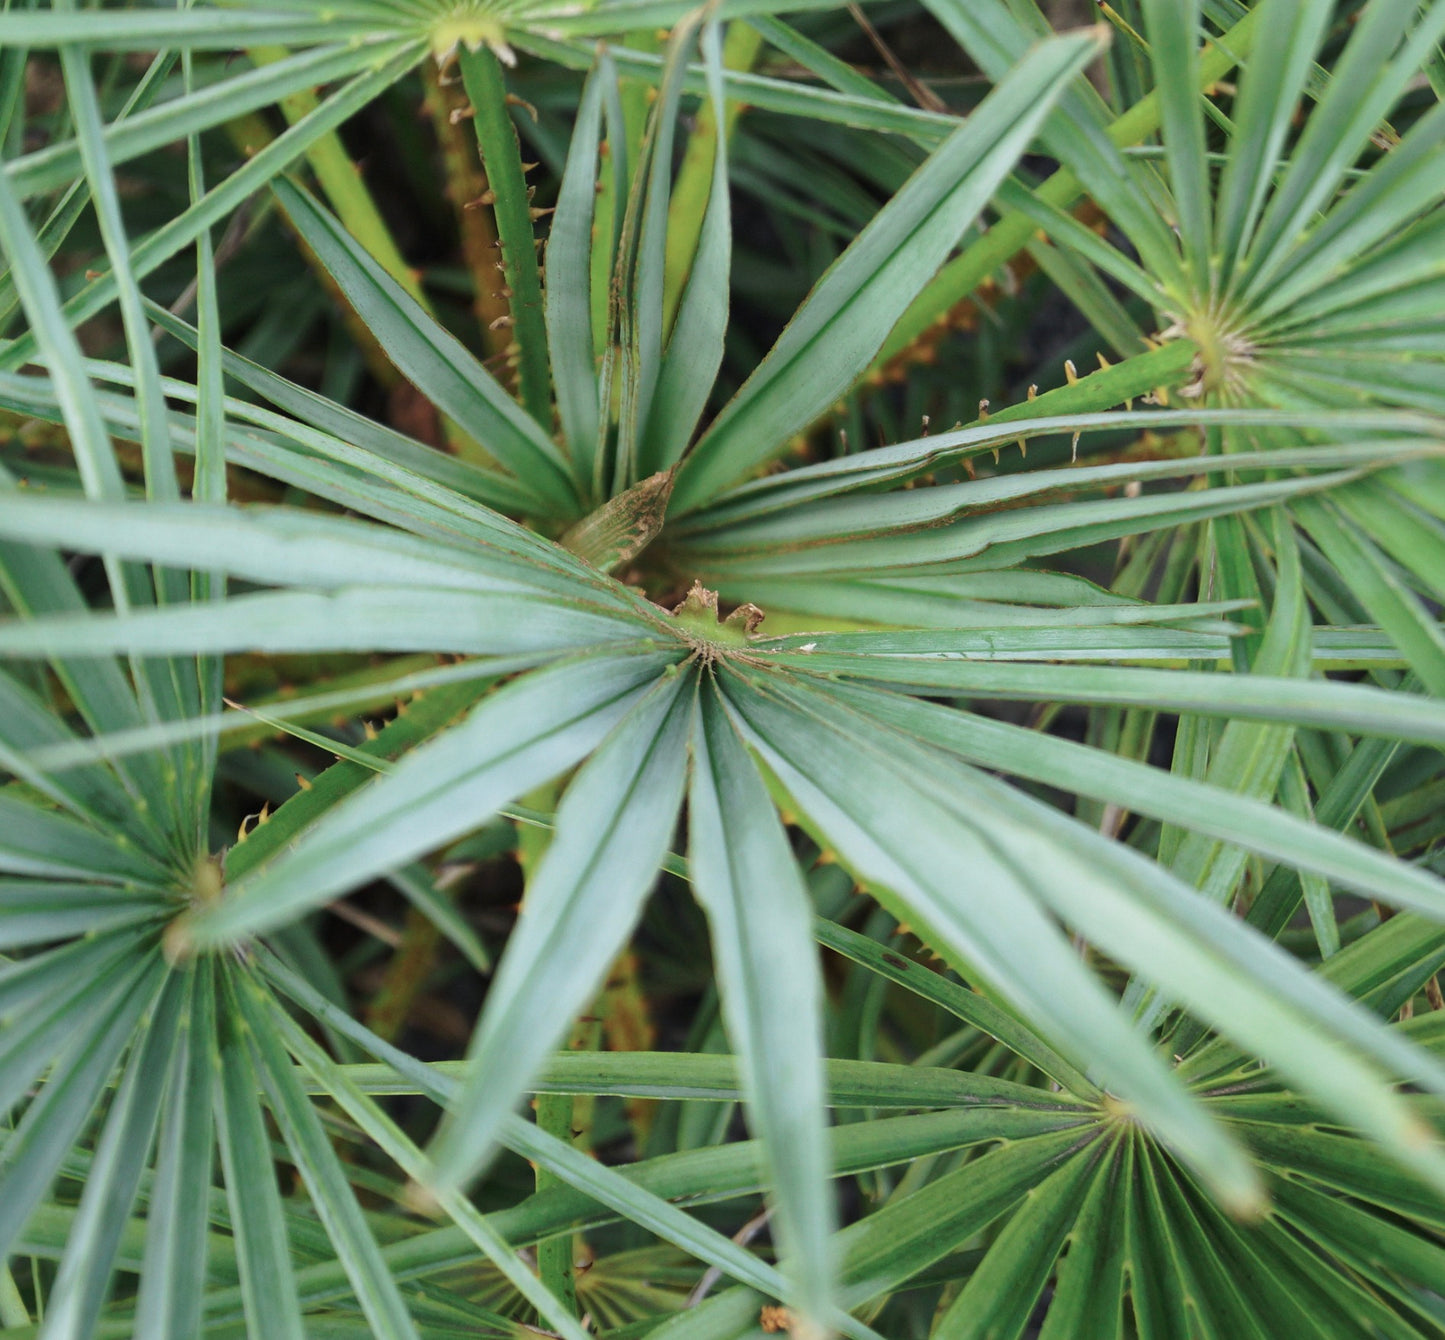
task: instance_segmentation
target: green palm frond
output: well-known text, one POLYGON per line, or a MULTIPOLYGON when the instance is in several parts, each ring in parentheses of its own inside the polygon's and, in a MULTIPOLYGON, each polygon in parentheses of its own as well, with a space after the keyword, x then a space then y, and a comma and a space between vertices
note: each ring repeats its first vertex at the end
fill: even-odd
POLYGON ((799 1336, 1412 1336, 1441 1334, 1442 1046, 1445 516, 1440 273, 1442 2, 1301 3, 1121 4, 1108 98, 1082 75, 1107 45, 1102 29, 1059 35, 1032 3, 928 4, 992 84, 962 115, 910 107, 842 58, 835 6, 731 0, 697 13, 671 0, 381 0, 276 4, 20 8, 0 12, 0 411, 19 431, 0 450, 0 1173, 0 1325, 20 1336, 720 1336, 786 1327, 799 1336), (1019 254, 1121 359, 950 429, 854 451, 819 446, 829 415, 896 427, 915 406, 874 379, 1019 254), (401 202, 354 174, 346 145, 427 80, 456 78, 482 161, 495 267, 508 315, 477 333, 403 259, 401 202), (321 311, 349 334, 317 383, 234 324, 221 254, 250 232, 272 210, 303 249, 268 331, 321 311), (445 964, 465 980, 464 1057, 418 1060, 401 1018, 445 964), (739 188, 842 147, 854 164, 743 226, 739 188), (733 295, 759 293, 758 235, 796 250, 799 304, 775 330, 733 295), (479 920, 455 901, 456 882, 519 847, 523 882, 479 920), (737 119, 740 103, 818 127, 819 145, 768 146, 737 119), (175 185, 144 228, 129 184, 177 145, 175 185), (382 423, 353 392, 362 370, 433 418, 382 423), (59 111, 22 97, 27 55, 55 52, 59 111), (686 1049, 653 1051, 653 997, 688 1015, 686 1049), (388 888, 403 898, 405 932, 351 902, 388 888), (386 1010, 347 995, 379 952, 386 1010), (548 161, 543 240, 523 142, 548 161), (328 907, 369 928, 363 948, 330 934, 328 907))

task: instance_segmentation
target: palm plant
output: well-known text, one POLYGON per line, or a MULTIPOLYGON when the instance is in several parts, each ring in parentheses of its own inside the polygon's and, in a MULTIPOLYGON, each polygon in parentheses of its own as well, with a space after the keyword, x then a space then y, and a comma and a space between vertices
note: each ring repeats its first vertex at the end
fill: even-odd
POLYGON ((1153 2, 1116 14, 1113 105, 1082 78, 1106 34, 1055 34, 1031 3, 929 6, 994 86, 965 116, 912 109, 760 4, 373 4, 4 11, 0 142, 23 147, 26 51, 56 49, 65 87, 60 126, 1 172, 0 406, 18 422, 60 425, 64 452, 36 461, 11 444, 0 480, 0 765, 0 1090, 10 1122, 0 1140, 0 1321, 45 1335, 346 1334, 658 1334, 1026 1335, 1068 1335, 1438 1334, 1445 1171, 1436 1110, 1445 1086, 1433 974, 1445 959, 1445 888, 1432 866, 1445 727, 1438 279, 1441 4, 1372 0, 1344 37, 1333 2, 1206 8, 1153 2), (820 453, 813 426, 874 379, 1023 250, 1120 360, 963 426, 876 449, 820 453), (337 127, 433 58, 460 81, 481 159, 505 301, 485 362, 445 325, 347 158, 337 127), (736 371, 730 166, 748 147, 738 102, 887 144, 900 185, 829 265, 768 351, 736 371), (447 891, 468 855, 515 843, 521 825, 525 895, 461 1063, 422 1061, 357 1014, 312 914, 382 880, 474 971, 491 972, 491 952, 447 891), (383 358, 439 415, 441 451, 224 344, 213 227, 263 187, 376 367, 383 358), (685 1055, 601 1051, 585 1026, 661 877, 702 905, 716 976, 716 1012, 685 1055), (505 66, 518 55, 588 69, 557 170, 543 265, 505 66), (596 1096, 669 1100, 675 1111, 637 1161, 609 1167, 572 1145, 596 1096), (183 141, 186 201, 148 233, 127 230, 117 168, 183 141), (346 658, 343 677, 225 711, 228 673, 243 655, 346 658), (287 126, 212 186, 207 134, 276 105, 287 126), (195 325, 141 287, 193 245, 195 325), (218 836, 218 785, 238 776, 283 802, 218 836), (51 265, 90 219, 105 261, 67 294, 51 265), (116 306, 125 357, 87 356, 76 328, 116 306), (733 1230, 765 1193, 777 1263, 733 1230), (573 1236, 612 1242, 592 1278, 575 1270, 573 1236), (388 1100, 421 1094, 442 1113, 436 1130, 388 1100), (1079 740, 1047 727, 1070 706, 1088 708, 1079 740), (728 1279, 678 1290, 690 1259, 728 1279), (839 1223, 839 1179, 869 1196, 839 1223), (247 774, 231 749, 274 738, 247 774), (1011 699, 1041 705, 1025 725, 996 708, 1011 699), (789 73, 744 70, 767 45, 789 73), (734 1102, 758 1141, 728 1138, 734 1102), (1062 165, 1035 182, 1031 145, 1062 165), (348 725, 395 702, 379 732, 348 725), (297 757, 335 760, 289 781, 297 757), (207 57, 241 45, 246 69, 207 57))

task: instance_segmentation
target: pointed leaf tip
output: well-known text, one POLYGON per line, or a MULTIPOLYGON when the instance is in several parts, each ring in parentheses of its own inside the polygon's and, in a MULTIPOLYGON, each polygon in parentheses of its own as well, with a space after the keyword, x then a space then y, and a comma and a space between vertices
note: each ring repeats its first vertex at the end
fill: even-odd
POLYGON ((603 572, 612 572, 640 554, 661 531, 676 474, 676 467, 651 475, 605 503, 563 534, 560 544, 603 572))

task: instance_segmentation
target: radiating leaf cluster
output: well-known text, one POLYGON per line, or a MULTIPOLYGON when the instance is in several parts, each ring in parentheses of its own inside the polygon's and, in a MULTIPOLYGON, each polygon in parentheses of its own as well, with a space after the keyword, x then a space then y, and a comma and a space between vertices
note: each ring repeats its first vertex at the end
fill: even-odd
POLYGON ((1057 35, 1031 1, 928 4, 990 84, 966 115, 913 108, 826 48, 830 6, 728 0, 696 13, 669 0, 453 4, 377 1, 0 12, 0 412, 60 449, 0 451, 0 1086, 0 1324, 19 1335, 172 1335, 750 1335, 1117 1336, 1438 1335, 1445 1169, 1439 1015, 1445 900, 1439 857, 1445 707, 1440 48, 1445 2, 1223 4, 1143 0, 1114 9, 1107 98, 1083 74, 1108 45, 1103 29, 1057 35), (1024 254, 1120 361, 947 430, 834 453, 817 429, 1024 254), (504 316, 480 333, 450 322, 407 264, 338 130, 422 71, 439 100, 457 82, 481 170, 504 316), (888 187, 880 204, 835 180, 830 203, 863 214, 764 347, 732 299, 752 281, 738 192, 768 148, 741 104, 840 141, 888 187), (278 214, 377 382, 426 405, 436 431, 410 434, 349 404, 342 375, 305 386, 256 345, 224 346, 225 253, 254 209, 278 214), (458 971, 489 975, 463 1060, 421 1061, 348 993, 321 912, 376 928, 359 895, 390 887, 411 910, 396 952, 449 940, 458 971), (688 1048, 601 1048, 625 1034, 630 949, 656 902, 695 910, 712 957, 688 1048), (452 895, 457 878, 516 847, 526 886, 500 955, 452 895), (185 166, 163 222, 136 228, 124 186, 175 145, 185 166), (516 54, 588 69, 553 137, 516 54), (22 79, 52 58, 64 93, 38 136, 22 79), (303 681, 241 707, 228 692, 254 664, 303 681), (627 1160, 576 1148, 598 1111, 626 1133, 627 1160), (555 211, 535 205, 523 140, 539 146, 555 211), (223 829, 238 786, 280 802, 223 829), (575 1267, 583 1233, 611 1245, 589 1273, 575 1267), (213 171, 223 131, 251 151, 213 171))

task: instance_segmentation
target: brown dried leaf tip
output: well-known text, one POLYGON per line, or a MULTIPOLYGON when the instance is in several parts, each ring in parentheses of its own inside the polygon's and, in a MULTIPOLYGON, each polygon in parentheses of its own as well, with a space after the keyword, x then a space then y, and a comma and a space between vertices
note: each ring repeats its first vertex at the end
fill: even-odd
POLYGON ((641 553, 661 531, 676 472, 676 467, 644 478, 623 493, 611 499, 566 532, 559 541, 567 549, 605 572, 612 572, 641 553))

